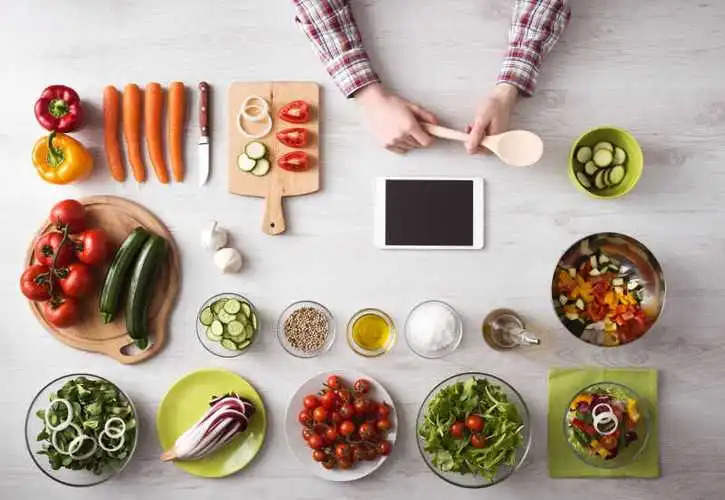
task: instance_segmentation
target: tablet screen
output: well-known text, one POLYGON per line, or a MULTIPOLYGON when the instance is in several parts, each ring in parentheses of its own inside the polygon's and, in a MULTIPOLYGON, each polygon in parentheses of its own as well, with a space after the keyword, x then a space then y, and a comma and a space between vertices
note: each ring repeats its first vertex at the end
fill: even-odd
POLYGON ((459 180, 387 179, 385 193, 385 246, 422 246, 469 247, 474 245, 474 181, 469 179, 459 180))

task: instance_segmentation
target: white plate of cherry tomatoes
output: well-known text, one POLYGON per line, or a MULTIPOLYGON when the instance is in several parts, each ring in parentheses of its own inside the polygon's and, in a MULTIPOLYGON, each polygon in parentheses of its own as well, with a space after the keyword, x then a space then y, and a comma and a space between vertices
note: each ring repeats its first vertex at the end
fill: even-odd
POLYGON ((358 480, 377 470, 388 457, 395 443, 397 432, 397 417, 392 398, 382 385, 370 377, 360 373, 346 370, 333 372, 324 372, 311 378, 301 385, 290 400, 285 417, 286 436, 290 447, 301 463, 309 468, 316 475, 326 480, 340 482, 358 480))

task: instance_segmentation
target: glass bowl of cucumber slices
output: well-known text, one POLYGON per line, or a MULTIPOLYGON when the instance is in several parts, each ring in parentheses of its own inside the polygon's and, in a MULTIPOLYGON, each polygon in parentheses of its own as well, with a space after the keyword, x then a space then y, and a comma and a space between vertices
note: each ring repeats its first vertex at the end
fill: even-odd
POLYGON ((197 316, 196 328, 197 336, 202 346, 208 351, 216 356, 228 358, 235 357, 243 353, 252 345, 259 330, 259 322, 258 315, 254 306, 246 297, 235 293, 222 293, 209 298, 201 307, 197 316))
POLYGON ((601 199, 617 198, 625 195, 634 188, 642 174, 644 163, 643 153, 637 140, 626 130, 614 127, 605 126, 595 128, 586 132, 574 142, 569 155, 568 170, 570 179, 575 186, 593 197, 601 199))

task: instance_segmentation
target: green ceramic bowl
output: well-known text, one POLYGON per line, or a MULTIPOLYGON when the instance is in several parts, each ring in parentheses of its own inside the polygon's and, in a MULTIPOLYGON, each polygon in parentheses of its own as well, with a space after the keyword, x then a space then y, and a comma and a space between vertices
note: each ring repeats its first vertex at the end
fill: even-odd
POLYGON ((623 196, 633 189, 641 177, 644 164, 644 157, 640 146, 636 139, 626 130, 619 128, 607 126, 602 126, 587 131, 575 141, 569 154, 568 163, 568 174, 571 181, 577 188, 595 198, 602 199, 617 198, 623 196), (576 159, 576 151, 582 146, 588 146, 592 147, 597 143, 603 141, 609 142, 624 149, 628 157, 624 164, 626 168, 626 174, 622 182, 615 186, 599 190, 593 188, 587 189, 576 178, 576 172, 581 169, 581 165, 576 159))

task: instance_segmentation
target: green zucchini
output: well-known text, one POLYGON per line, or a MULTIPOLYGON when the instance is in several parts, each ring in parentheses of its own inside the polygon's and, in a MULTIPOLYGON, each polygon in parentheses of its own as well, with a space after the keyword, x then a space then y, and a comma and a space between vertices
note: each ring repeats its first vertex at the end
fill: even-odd
POLYGON ((148 308, 151 301, 155 283, 157 269, 163 264, 167 251, 165 239, 157 235, 151 235, 141 250, 132 273, 127 299, 126 310, 126 325, 129 336, 135 340, 136 346, 140 349, 146 349, 149 344, 148 317, 148 308))
POLYGON ((108 270, 100 296, 99 305, 99 311, 104 323, 108 323, 112 321, 120 306, 120 300, 121 294, 125 289, 131 267, 142 247, 149 237, 148 231, 141 227, 136 227, 124 241, 115 253, 113 260, 108 270))

